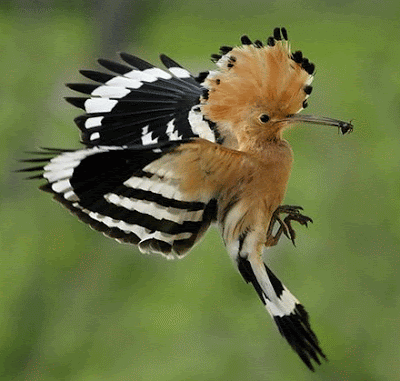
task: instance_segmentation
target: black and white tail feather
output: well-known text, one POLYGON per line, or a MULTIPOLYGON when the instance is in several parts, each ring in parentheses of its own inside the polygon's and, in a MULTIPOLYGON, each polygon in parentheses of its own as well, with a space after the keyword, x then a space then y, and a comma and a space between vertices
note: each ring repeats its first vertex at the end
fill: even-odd
POLYGON ((252 284, 264 306, 274 320, 281 334, 303 361, 309 369, 314 371, 314 367, 311 360, 314 360, 317 364, 321 364, 319 357, 326 359, 325 355, 320 348, 317 337, 311 328, 308 315, 302 304, 297 300, 268 267, 259 256, 251 256, 250 253, 252 238, 252 231, 241 237, 238 243, 230 253, 233 259, 236 261, 238 269, 246 282, 252 284), (245 243, 250 242, 250 245, 245 243))
MULTIPOLYGON (((191 249, 212 223, 218 220, 218 204, 213 195, 205 193, 200 197, 191 197, 182 192, 179 187, 180 179, 175 170, 176 149, 182 145, 199 138, 218 144, 222 142, 215 125, 203 117, 199 105, 204 92, 201 82, 207 77, 207 73, 195 79, 189 72, 174 61, 162 54, 161 59, 168 71, 162 70, 132 55, 122 53, 123 64, 102 59, 98 62, 113 74, 109 74, 93 71, 80 71, 84 76, 96 82, 92 84, 68 84, 69 88, 90 96, 81 98, 66 98, 69 102, 85 111, 84 115, 77 117, 75 121, 81 131, 81 139, 87 148, 79 150, 43 149, 41 157, 24 161, 39 164, 23 171, 41 171, 34 178, 44 178, 48 182, 40 188, 53 194, 54 198, 91 227, 119 241, 137 245, 142 252, 159 252, 167 258, 181 257, 191 249)), ((308 367, 314 371, 312 360, 320 365, 320 359, 325 357, 310 326, 307 313, 298 301, 259 258, 255 259, 248 254, 251 238, 250 232, 231 247, 230 252, 245 282, 251 283, 282 334, 308 367)), ((223 57, 231 48, 222 47, 223 57)))

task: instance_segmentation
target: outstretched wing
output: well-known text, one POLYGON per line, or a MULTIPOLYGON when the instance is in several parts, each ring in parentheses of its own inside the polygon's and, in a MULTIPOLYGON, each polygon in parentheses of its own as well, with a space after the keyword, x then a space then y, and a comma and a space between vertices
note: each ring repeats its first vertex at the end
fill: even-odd
POLYGON ((181 177, 174 169, 180 153, 172 153, 182 142, 170 142, 163 145, 151 146, 145 149, 141 145, 128 147, 110 146, 103 146, 74 151, 49 149, 41 153, 44 157, 25 161, 45 164, 24 171, 42 171, 34 178, 44 178, 48 181, 41 189, 52 193, 56 199, 91 227, 121 242, 136 244, 142 252, 154 252, 163 254, 168 258, 184 255, 205 232, 216 215, 216 203, 209 194, 203 192, 192 196, 181 191, 180 187, 181 177))
POLYGON ((171 59, 164 55, 159 56, 169 71, 164 71, 134 56, 124 53, 119 54, 126 64, 122 64, 103 59, 97 60, 102 66, 113 73, 110 74, 82 69, 81 74, 98 83, 94 84, 75 83, 66 85, 74 90, 90 96, 89 98, 72 97, 66 98, 70 103, 84 110, 86 114, 76 118, 75 121, 81 131, 82 142, 89 147, 101 145, 113 146, 162 144, 166 142, 198 137, 214 142, 216 141, 215 128, 213 124, 204 119, 199 107, 200 97, 204 89, 187 70, 171 59))
POLYGON ((183 192, 181 188, 182 179, 176 168, 180 153, 175 153, 175 149, 197 139, 214 143, 217 135, 214 124, 204 119, 199 104, 204 89, 189 72, 167 56, 161 54, 161 60, 169 71, 162 70, 132 55, 120 53, 126 64, 100 59, 99 63, 114 74, 85 70, 82 74, 98 84, 68 84, 70 88, 90 96, 86 98, 66 98, 70 103, 85 110, 86 114, 74 119, 81 131, 82 141, 88 148, 81 150, 67 150, 47 149, 40 153, 43 157, 24 161, 43 164, 23 171, 41 171, 34 178, 44 178, 48 183, 40 188, 52 193, 57 200, 90 226, 119 241, 136 244, 142 252, 158 252, 170 258, 175 254, 183 255, 199 240, 216 215, 216 202, 209 193, 200 190, 197 194, 183 192))

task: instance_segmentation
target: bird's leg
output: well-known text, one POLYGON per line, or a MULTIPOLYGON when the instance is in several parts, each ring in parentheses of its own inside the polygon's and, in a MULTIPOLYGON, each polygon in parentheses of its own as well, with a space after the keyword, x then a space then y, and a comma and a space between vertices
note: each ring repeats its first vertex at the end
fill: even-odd
POLYGON ((303 208, 299 206, 287 205, 280 205, 274 212, 271 219, 269 227, 267 231, 267 238, 265 244, 267 246, 275 246, 278 242, 282 234, 283 234, 292 241, 292 242, 295 247, 295 242, 296 234, 291 224, 292 221, 295 221, 299 223, 308 227, 308 222, 313 222, 311 218, 300 213, 303 208), (273 234, 273 230, 276 223, 279 223, 279 228, 275 235, 273 234), (280 214, 288 214, 283 220, 280 216, 280 214))

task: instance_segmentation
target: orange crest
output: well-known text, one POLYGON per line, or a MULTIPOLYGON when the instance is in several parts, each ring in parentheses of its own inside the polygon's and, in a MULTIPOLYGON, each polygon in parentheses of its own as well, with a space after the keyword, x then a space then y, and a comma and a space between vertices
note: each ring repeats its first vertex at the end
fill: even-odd
MULTIPOLYGON (((246 124, 248 128, 257 127, 269 121, 275 123, 297 113, 307 106, 307 99, 312 89, 310 85, 313 79, 314 65, 304 58, 300 51, 291 53, 285 28, 275 28, 273 37, 269 37, 266 46, 260 41, 251 42, 247 36, 243 36, 241 40, 243 45, 233 48, 221 47, 221 55, 212 55, 220 69, 210 72, 203 82, 203 86, 207 89, 202 99, 202 110, 206 118, 221 125, 228 124, 232 127, 246 124)), ((283 127, 283 123, 278 123, 277 130, 283 127)))

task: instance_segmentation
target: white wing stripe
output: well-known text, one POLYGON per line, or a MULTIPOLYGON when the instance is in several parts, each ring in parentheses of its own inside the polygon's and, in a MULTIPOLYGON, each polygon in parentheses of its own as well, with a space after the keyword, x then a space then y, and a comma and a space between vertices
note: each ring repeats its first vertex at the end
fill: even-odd
POLYGON ((95 140, 100 138, 100 133, 98 132, 94 132, 94 133, 90 135, 90 140, 92 140, 90 141, 95 140))
POLYGON ((118 100, 109 99, 103 98, 89 98, 84 102, 86 112, 89 113, 110 112, 115 106, 118 102, 118 100))
POLYGON ((174 125, 175 118, 168 122, 167 126, 166 133, 171 141, 181 140, 183 136, 179 136, 179 132, 176 130, 175 129, 175 123, 174 125))
POLYGON ((203 211, 187 211, 171 207, 165 207, 153 202, 145 200, 139 200, 118 195, 113 193, 109 193, 103 196, 110 203, 122 207, 129 210, 140 212, 140 213, 149 215, 159 220, 165 219, 166 220, 181 224, 187 221, 200 221, 202 218, 203 211))
POLYGON ((143 145, 149 145, 154 144, 158 142, 158 137, 155 137, 153 140, 152 136, 153 132, 151 131, 147 133, 143 135, 142 134, 141 140, 143 145))
POLYGON ((47 172, 56 172, 64 169, 67 167, 71 168, 75 168, 81 161, 70 159, 72 160, 64 160, 66 161, 56 163, 52 162, 44 167, 44 170, 47 172))
POLYGON ((42 169, 44 170, 43 177, 47 179, 51 183, 56 182, 63 179, 71 178, 73 174, 74 168, 78 166, 84 158, 100 152, 105 152, 113 150, 122 150, 124 147, 117 147, 111 146, 109 147, 96 147, 89 149, 63 153, 56 157, 51 159, 49 163, 42 169))
POLYGON ((216 142, 215 135, 209 126, 208 123, 203 120, 203 115, 199 112, 193 111, 193 109, 198 107, 198 105, 194 106, 193 106, 188 115, 188 117, 189 123, 194 134, 195 134, 204 139, 208 140, 212 142, 216 142))
POLYGON ((154 68, 147 69, 142 72, 150 75, 153 76, 154 76, 157 78, 167 79, 171 79, 172 77, 170 74, 158 68, 154 67, 154 68))
POLYGON ((55 192, 60 193, 64 193, 68 191, 72 191, 72 187, 68 178, 63 180, 59 181, 52 184, 52 188, 55 192))
POLYGON ((106 98, 122 98, 131 92, 130 91, 130 90, 125 87, 107 86, 99 86, 90 94, 93 96, 98 96, 106 98))
POLYGON ((145 190, 150 190, 154 193, 157 193, 167 198, 172 198, 179 201, 193 201, 185 198, 183 194, 179 191, 172 185, 165 182, 160 182, 160 179, 153 180, 150 178, 144 178, 132 176, 122 184, 131 188, 145 190))
POLYGON ((180 240, 189 239, 192 235, 192 233, 187 232, 176 234, 170 234, 157 231, 152 233, 147 229, 139 225, 126 223, 125 221, 119 220, 115 220, 108 216, 105 216, 99 213, 90 211, 86 209, 81 207, 78 203, 74 203, 73 206, 79 209, 83 212, 89 215, 92 219, 100 222, 104 224, 110 228, 117 228, 127 233, 133 233, 138 236, 141 240, 145 240, 153 238, 172 244, 174 240, 180 240))
POLYGON ((126 88, 136 89, 141 87, 143 83, 139 80, 125 77, 121 76, 117 76, 106 82, 107 87, 108 86, 112 86, 126 88))
POLYGON ((95 127, 97 127, 101 126, 101 122, 104 117, 102 116, 98 117, 94 117, 90 118, 85 121, 85 127, 88 129, 95 127))
POLYGON ((43 175, 44 179, 45 178, 51 183, 64 179, 71 178, 73 173, 74 168, 73 167, 71 168, 67 168, 53 172, 45 172, 43 175))
POLYGON ((172 67, 168 69, 172 74, 179 78, 190 78, 191 76, 191 74, 185 69, 177 67, 172 67))
POLYGON ((157 81, 157 77, 154 76, 144 72, 145 71, 133 70, 129 72, 124 74, 124 77, 131 78, 129 79, 137 80, 143 82, 153 82, 157 81))
POLYGON ((71 190, 64 193, 64 198, 69 201, 74 202, 78 201, 80 200, 78 196, 77 196, 73 190, 71 190))

